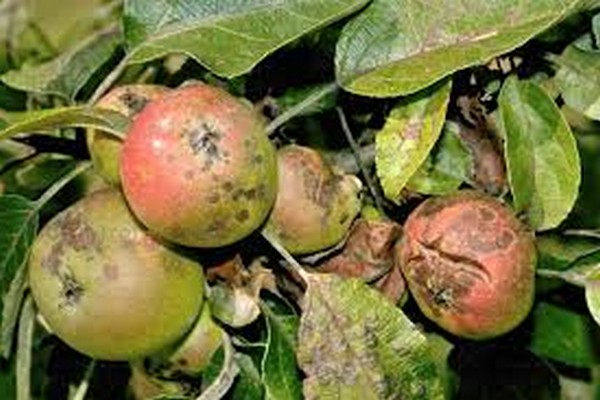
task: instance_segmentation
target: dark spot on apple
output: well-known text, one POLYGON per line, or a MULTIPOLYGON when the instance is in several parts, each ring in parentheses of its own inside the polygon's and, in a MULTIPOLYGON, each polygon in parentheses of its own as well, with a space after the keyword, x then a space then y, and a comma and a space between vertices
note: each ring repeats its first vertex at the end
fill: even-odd
POLYGON ((242 223, 246 221, 249 217, 250 215, 248 210, 244 209, 236 214, 235 217, 238 222, 242 223))
POLYGON ((77 305, 83 295, 84 291, 83 287, 70 275, 65 275, 61 277, 62 286, 61 295, 64 301, 58 306, 61 308, 72 307, 77 305))
POLYGON ((103 274, 106 280, 111 281, 118 279, 119 273, 119 268, 117 265, 110 263, 105 263, 103 267, 103 274))
POLYGON ((424 301, 428 303, 430 309, 437 315, 444 309, 451 309, 459 312, 461 308, 461 298, 467 295, 475 284, 479 281, 488 283, 492 280, 488 271, 479 262, 468 257, 447 252, 442 250, 439 239, 431 242, 419 242, 416 248, 407 261, 407 269, 409 277, 416 283, 424 301))
POLYGON ((64 247, 62 241, 56 241, 52 246, 49 253, 47 255, 41 262, 42 268, 46 269, 53 275, 58 275, 61 263, 61 259, 64 251, 64 247))
POLYGON ((129 116, 131 116, 140 113, 143 109, 149 102, 149 99, 132 92, 128 91, 119 96, 119 100, 126 106, 129 111, 129 116))
POLYGON ((264 159, 264 158, 261 154, 257 154, 253 156, 251 162, 254 164, 258 165, 263 163, 264 159))
POLYGON ((59 227, 62 240, 65 244, 71 246, 74 250, 79 251, 88 250, 92 248, 99 250, 99 240, 94 230, 86 223, 84 218, 79 214, 67 214, 59 222, 59 227))
POLYGON ((194 171, 192 170, 187 170, 184 174, 184 178, 187 180, 193 180, 195 175, 194 171))
POLYGON ((168 163, 172 163, 175 162, 176 159, 174 155, 172 154, 168 154, 166 158, 168 163))
POLYGON ((208 196, 208 202, 212 204, 215 204, 219 202, 220 198, 219 194, 214 192, 208 196))
POLYGON ((198 126, 191 130, 184 132, 184 136, 187 138, 187 142, 195 155, 202 154, 204 157, 204 162, 202 170, 208 170, 217 162, 223 161, 226 157, 226 156, 219 147, 219 143, 222 138, 222 134, 205 122, 203 122, 198 126))
POLYGON ((512 244, 515 239, 515 236, 511 232, 507 230, 503 230, 502 234, 497 237, 496 240, 496 245, 498 250, 506 249, 508 247, 512 244))
POLYGON ((233 190, 234 186, 231 181, 225 181, 223 185, 223 189, 228 192, 231 192, 233 190))
POLYGON ((479 213, 482 220, 488 222, 492 222, 495 218, 495 213, 489 209, 487 208, 482 207, 480 208, 479 209, 479 213))
POLYGON ((339 223, 342 225, 347 221, 350 216, 349 215, 347 212, 345 212, 340 216, 339 223))

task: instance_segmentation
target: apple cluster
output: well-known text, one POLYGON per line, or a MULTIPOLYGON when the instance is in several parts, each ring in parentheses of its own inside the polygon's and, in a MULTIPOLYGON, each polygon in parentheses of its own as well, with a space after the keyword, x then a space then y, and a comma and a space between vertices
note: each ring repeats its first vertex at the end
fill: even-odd
POLYGON ((95 358, 109 360, 136 360, 159 354, 173 365, 172 358, 185 357, 186 374, 193 374, 206 365, 207 360, 220 344, 220 331, 212 321, 204 295, 205 280, 202 267, 193 257, 194 248, 208 249, 231 245, 266 227, 293 253, 315 252, 334 245, 343 239, 360 208, 360 182, 331 168, 315 150, 299 146, 288 146, 277 151, 266 133, 263 119, 248 102, 234 97, 222 89, 201 83, 189 83, 175 89, 154 85, 129 85, 115 88, 99 101, 98 107, 118 111, 132 119, 124 140, 100 131, 88 131, 87 142, 96 171, 106 179, 108 187, 88 195, 57 215, 42 228, 32 249, 29 265, 29 283, 41 316, 51 330, 73 348, 95 358), (204 351, 188 350, 198 344, 204 347, 204 351), (290 218, 291 213, 303 218, 290 218))

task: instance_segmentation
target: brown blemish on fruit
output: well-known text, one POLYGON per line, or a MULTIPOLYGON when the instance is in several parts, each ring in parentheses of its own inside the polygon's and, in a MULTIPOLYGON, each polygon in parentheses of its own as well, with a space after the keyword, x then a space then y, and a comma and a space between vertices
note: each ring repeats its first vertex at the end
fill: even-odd
POLYGON ((187 180, 193 180, 195 175, 194 171, 192 170, 187 170, 184 174, 184 178, 187 180))
POLYGON ((119 96, 119 100, 125 105, 129 112, 128 111, 129 116, 135 115, 141 112, 145 106, 149 103, 149 99, 147 97, 141 96, 135 93, 130 91, 126 91, 125 93, 119 96))
POLYGON ((174 163, 176 159, 174 155, 170 154, 166 157, 168 163, 174 163))
POLYGON ((250 215, 249 211, 244 209, 245 210, 239 211, 241 212, 236 213, 235 217, 238 222, 242 223, 246 221, 249 217, 250 215))
POLYGON ((61 291, 61 296, 63 300, 59 306, 59 308, 63 308, 76 306, 79 301, 83 295, 84 291, 83 287, 70 275, 65 275, 61 277, 62 288, 61 291))
POLYGON ((87 225, 81 215, 77 214, 67 214, 61 220, 58 225, 61 233, 61 237, 65 244, 69 245, 77 251, 88 250, 92 248, 98 250, 99 246, 98 237, 92 228, 87 225))
POLYGON ((220 198, 219 194, 217 193, 211 193, 208 197, 208 202, 212 204, 215 204, 219 202, 220 198))
POLYGON ((258 165, 263 163, 264 159, 263 155, 257 154, 253 156, 251 162, 254 164, 258 165))
POLYGON ((225 181, 223 185, 223 189, 227 192, 231 192, 233 190, 234 186, 231 181, 225 181))
POLYGON ((218 145, 223 136, 219 131, 215 129, 205 122, 203 122, 197 127, 189 131, 183 132, 188 144, 195 155, 202 154, 204 157, 204 161, 202 169, 204 171, 208 170, 216 163, 224 160, 227 156, 218 145))
POLYGON ((407 262, 412 279, 417 283, 420 291, 422 291, 423 297, 435 314, 439 314, 440 309, 451 309, 459 311, 461 306, 461 298, 469 293, 472 287, 479 281, 489 284, 491 280, 489 273, 479 262, 468 257, 447 252, 441 249, 440 239, 430 242, 419 242, 412 255, 408 258, 407 262))
POLYGON ((479 213, 482 220, 488 222, 492 222, 495 218, 495 213, 489 209, 484 207, 480 207, 479 209, 479 213))
POLYGON ((103 267, 103 274, 106 280, 113 281, 117 279, 118 279, 119 272, 119 268, 117 265, 110 263, 106 263, 103 267))
POLYGON ((53 275, 57 275, 60 268, 62 255, 63 255, 64 247, 61 241, 58 241, 53 244, 51 249, 47 256, 43 259, 41 264, 42 268, 46 269, 53 275))
POLYGON ((504 230, 500 236, 496 238, 496 243, 497 249, 502 250, 508 248, 515 240, 515 236, 510 231, 506 230, 504 230))

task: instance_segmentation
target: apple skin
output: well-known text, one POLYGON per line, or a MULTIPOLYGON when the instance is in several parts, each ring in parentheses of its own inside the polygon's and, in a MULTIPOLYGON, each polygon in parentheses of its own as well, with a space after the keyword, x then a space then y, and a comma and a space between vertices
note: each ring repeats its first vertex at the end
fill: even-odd
POLYGON ((523 321, 531 309, 533 301, 536 259, 536 251, 533 233, 506 207, 494 198, 476 191, 461 191, 454 194, 426 200, 410 214, 404 226, 404 236, 397 246, 397 258, 408 284, 409 289, 424 315, 454 335, 471 339, 488 339, 510 331, 523 321))
POLYGON ((195 262, 166 247, 144 231, 130 213, 122 196, 115 188, 95 192, 72 205, 49 221, 37 236, 31 251, 29 265, 29 281, 32 294, 41 315, 55 334, 73 348, 91 357, 104 360, 132 360, 150 355, 176 343, 193 327, 203 305, 204 277, 202 268, 195 262))
POLYGON ((126 138, 121 157, 121 175, 124 192, 130 206, 138 218, 153 232, 172 242, 193 247, 218 247, 231 244, 249 235, 263 223, 274 203, 277 191, 277 171, 276 152, 267 135, 262 120, 250 106, 221 89, 204 84, 194 83, 174 90, 147 105, 134 121, 126 138))
POLYGON ((288 145, 278 150, 279 189, 276 202, 265 227, 266 232, 273 236, 292 254, 307 254, 326 249, 338 243, 345 237, 361 208, 360 193, 362 186, 358 178, 352 175, 345 175, 334 170, 323 158, 318 151, 308 147, 295 145, 288 145))
MULTIPOLYGON (((167 93, 170 89, 164 86, 147 84, 133 84, 120 86, 111 90, 96 103, 95 107, 116 111, 130 118, 134 118, 146 105, 149 102, 167 93)), ((89 152, 95 168, 102 177, 110 184, 116 186, 120 185, 119 164, 119 158, 122 147, 122 143, 121 139, 109 133, 93 129, 89 129, 86 134, 86 139, 89 152)))

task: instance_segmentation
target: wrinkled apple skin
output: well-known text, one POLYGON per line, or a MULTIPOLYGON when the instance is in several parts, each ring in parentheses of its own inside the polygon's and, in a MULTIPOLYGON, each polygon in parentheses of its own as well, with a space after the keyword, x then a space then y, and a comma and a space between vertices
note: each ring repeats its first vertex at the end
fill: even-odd
POLYGON ((362 186, 358 178, 352 175, 345 175, 333 170, 316 150, 304 146, 288 145, 278 150, 279 190, 276 202, 265 227, 266 231, 273 236, 292 254, 307 254, 326 249, 340 242, 348 232, 361 207, 360 193, 362 186))
POLYGON ((136 216, 152 231, 173 242, 192 247, 218 247, 233 243, 247 236, 263 223, 274 203, 277 191, 277 175, 276 152, 266 134, 262 120, 250 107, 221 89, 203 84, 192 84, 173 91, 146 106, 133 123, 124 144, 121 160, 121 173, 123 188, 127 199, 136 216))
MULTIPOLYGON (((145 84, 134 84, 121 86, 114 88, 99 100, 95 106, 101 108, 119 112, 128 117, 133 118, 152 100, 166 93, 169 89, 165 86, 145 84)), ((102 177, 109 183, 116 186, 120 185, 119 166, 119 158, 123 142, 112 134, 92 129, 89 129, 86 135, 87 144, 90 155, 95 168, 102 177)))
POLYGON ((121 194, 115 188, 95 192, 74 204, 48 222, 34 242, 29 260, 29 280, 32 294, 41 314, 53 332, 73 348, 92 357, 107 360, 128 360, 143 357, 161 350, 181 339, 193 325, 203 305, 204 278, 202 269, 198 264, 166 247, 147 234, 134 219, 129 211, 121 194))
POLYGON ((536 254, 533 234, 511 211, 494 198, 474 191, 463 191, 450 195, 426 200, 410 214, 405 224, 403 238, 397 247, 398 259, 410 290, 423 313, 430 319, 446 330, 458 336, 473 339, 486 339, 506 333, 522 322, 531 309, 534 295, 534 281, 536 254))

